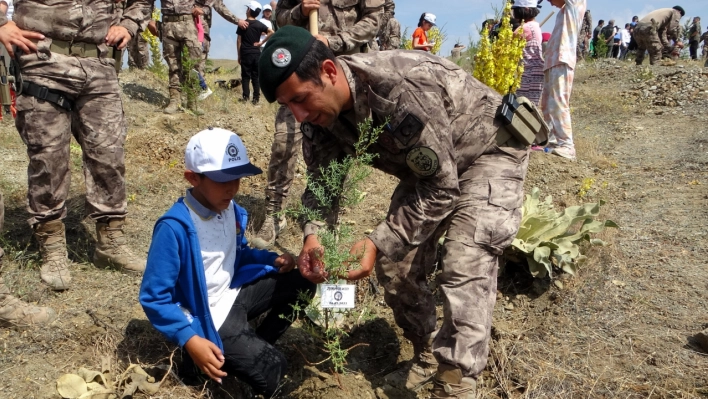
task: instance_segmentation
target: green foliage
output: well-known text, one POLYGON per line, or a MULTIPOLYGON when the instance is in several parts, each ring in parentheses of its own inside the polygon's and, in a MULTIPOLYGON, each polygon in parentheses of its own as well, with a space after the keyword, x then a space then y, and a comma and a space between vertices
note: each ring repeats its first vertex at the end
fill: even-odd
POLYGON ((619 227, 611 220, 601 221, 594 220, 598 217, 602 203, 589 203, 577 206, 571 206, 560 212, 554 210, 551 197, 547 196, 543 201, 539 201, 540 193, 539 188, 533 188, 530 195, 527 195, 523 205, 523 216, 518 233, 511 246, 506 250, 505 255, 512 260, 520 260, 525 258, 528 262, 530 271, 534 277, 541 278, 552 274, 554 267, 572 275, 576 273, 577 267, 587 259, 581 252, 579 244, 586 241, 591 245, 603 246, 607 243, 595 238, 591 238, 591 234, 599 233, 606 227, 619 227), (571 228, 580 224, 578 231, 573 232, 571 228))
MULTIPOLYGON (((150 71, 158 77, 162 79, 167 79, 167 67, 162 61, 162 53, 160 47, 159 39, 148 30, 146 29, 140 33, 149 45, 151 62, 148 69, 150 71)), ((159 8, 154 8, 152 15, 152 19, 159 22, 161 12, 159 8)))
MULTIPOLYGON (((367 153, 368 148, 377 141, 386 123, 374 128, 370 118, 358 126, 360 137, 355 146, 355 155, 347 155, 344 159, 331 161, 329 165, 320 168, 320 176, 315 178, 308 174, 307 185, 317 201, 318 210, 305 208, 301 205, 296 209, 285 210, 286 215, 310 221, 324 220, 324 214, 335 211, 337 207, 351 208, 362 202, 364 197, 360 188, 362 183, 372 173, 370 166, 377 154, 367 153)), ((370 311, 367 307, 357 310, 320 308, 318 296, 311 300, 307 300, 308 306, 293 306, 294 313, 290 320, 295 321, 302 310, 319 328, 311 325, 303 329, 322 344, 323 350, 329 354, 328 358, 336 372, 343 373, 347 354, 351 348, 345 349, 341 347, 341 341, 347 334, 344 328, 345 324, 355 324, 370 317, 370 311)), ((351 228, 338 222, 319 229, 317 235, 324 252, 322 260, 328 279, 327 283, 337 283, 341 276, 345 276, 351 265, 356 264, 363 254, 350 254, 349 250, 355 239, 351 228)))
POLYGON ((412 43, 412 39, 408 32, 408 27, 406 27, 403 32, 401 36, 400 47, 402 49, 408 50, 412 50, 413 48, 412 43))
POLYGON ((187 102, 193 107, 192 111, 196 111, 197 97, 201 91, 201 86, 200 88, 198 73, 196 69, 201 59, 194 59, 190 57, 188 47, 186 45, 182 47, 181 59, 183 79, 182 84, 182 91, 187 97, 187 102))
POLYGON ((607 38, 602 34, 599 34, 596 42, 594 46, 594 57, 597 58, 606 58, 609 50, 609 46, 606 42, 607 38))

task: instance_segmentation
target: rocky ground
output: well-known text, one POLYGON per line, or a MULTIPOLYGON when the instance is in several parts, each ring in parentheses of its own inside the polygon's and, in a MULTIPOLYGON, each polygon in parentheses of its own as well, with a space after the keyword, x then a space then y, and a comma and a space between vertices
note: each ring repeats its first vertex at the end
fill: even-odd
MULTIPOLYGON (((600 61, 577 67, 572 107, 578 152, 576 163, 543 153, 532 153, 526 191, 538 186, 559 207, 604 200, 603 215, 622 226, 600 234, 611 245, 586 249, 589 259, 575 277, 555 274, 553 279, 533 280, 523 267, 508 265, 501 274, 489 362, 479 391, 482 398, 691 398, 708 396, 708 357, 692 337, 708 325, 706 259, 708 247, 699 240, 706 236, 708 215, 708 77, 697 63, 683 63, 670 67, 637 67, 625 62, 600 61), (591 178, 590 190, 578 191, 591 178)), ((82 367, 93 369, 110 368, 115 382, 130 364, 139 364, 159 380, 181 355, 149 325, 137 301, 140 278, 95 268, 90 264, 92 237, 83 220, 81 158, 77 147, 72 152, 72 184, 67 222, 74 288, 61 294, 49 291, 39 282, 37 249, 27 225, 24 207, 26 157, 23 145, 9 120, 0 123, 0 186, 7 198, 7 219, 1 242, 8 255, 1 275, 22 299, 55 308, 60 318, 47 328, 7 329, 0 331, 0 398, 58 398, 56 379, 64 373, 75 373, 82 367)), ((202 104, 208 114, 165 116, 158 111, 166 102, 166 84, 147 72, 127 72, 121 78, 125 111, 129 124, 127 151, 130 246, 145 255, 154 222, 187 187, 181 176, 183 147, 193 132, 210 125, 236 130, 242 137, 256 166, 267 166, 275 107, 265 104, 257 108, 235 102, 241 92, 220 89, 202 104)), ((382 378, 412 356, 412 348, 402 337, 381 297, 368 295, 368 287, 361 286, 359 295, 372 314, 352 327, 344 346, 367 343, 352 350, 346 373, 333 375, 323 353, 298 323, 277 344, 288 356, 290 367, 280 398, 428 398, 428 387, 417 395, 391 387, 382 378)), ((376 173, 367 182, 365 202, 343 216, 358 236, 374 226, 385 214, 395 179, 376 173)), ((248 390, 233 380, 224 385, 186 386, 170 373, 155 395, 135 394, 135 398, 248 398, 248 390)), ((264 177, 249 179, 236 199, 252 213, 251 232, 262 223, 264 177)), ((277 249, 297 253, 301 238, 291 222, 277 249)), ((300 164, 294 193, 300 193, 304 183, 300 164)), ((208 79, 229 79, 237 75, 228 72, 208 79)))

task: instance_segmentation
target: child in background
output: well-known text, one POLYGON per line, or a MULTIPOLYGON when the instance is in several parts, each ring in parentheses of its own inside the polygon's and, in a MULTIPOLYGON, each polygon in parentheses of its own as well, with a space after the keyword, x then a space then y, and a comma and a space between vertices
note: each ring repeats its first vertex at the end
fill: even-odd
POLYGON ((428 13, 423 13, 419 19, 418 26, 414 32, 412 38, 412 43, 413 49, 427 51, 429 52, 435 43, 428 43, 427 36, 426 32, 430 30, 435 25, 436 17, 434 14, 428 13))
POLYGON ((534 19, 539 13, 538 3, 537 0, 517 0, 512 7, 512 16, 516 19, 523 22, 522 33, 517 29, 516 33, 525 35, 526 44, 523 53, 524 71, 521 80, 521 87, 516 91, 516 95, 523 96, 527 98, 537 105, 539 105, 544 79, 544 62, 542 52, 542 33, 539 23, 534 19))
POLYGON ((244 235, 247 224, 247 212, 232 200, 239 190, 241 178, 263 173, 251 163, 241 139, 232 132, 215 127, 198 133, 190 139, 185 152, 185 178, 193 186, 156 222, 139 296, 141 304, 152 325, 170 340, 182 347, 190 355, 179 369, 182 376, 189 377, 195 366, 210 378, 220 383, 228 373, 251 385, 257 393, 270 397, 275 394, 287 370, 287 360, 273 344, 291 324, 280 315, 292 315, 292 304, 298 303, 298 292, 313 294, 316 286, 301 276, 291 255, 250 248, 244 235), (248 321, 270 310, 257 329, 250 328, 248 321))
POLYGON ((550 129, 549 142, 549 148, 552 153, 568 159, 575 160, 576 154, 573 139, 570 110, 570 99, 576 61, 576 49, 579 31, 587 5, 586 0, 549 0, 554 7, 560 8, 553 31, 547 45, 544 67, 544 83, 540 106, 543 112, 544 118, 550 129))
POLYGON ((261 35, 266 34, 265 41, 275 32, 256 19, 261 11, 261 4, 255 1, 250 1, 247 6, 247 21, 249 24, 247 28, 243 29, 239 26, 237 30, 237 44, 238 62, 241 67, 242 85, 243 92, 242 97, 242 102, 249 102, 250 94, 250 87, 251 82, 253 86, 253 98, 252 102, 255 106, 259 103, 260 95, 260 89, 258 69, 258 60, 260 56, 261 35))

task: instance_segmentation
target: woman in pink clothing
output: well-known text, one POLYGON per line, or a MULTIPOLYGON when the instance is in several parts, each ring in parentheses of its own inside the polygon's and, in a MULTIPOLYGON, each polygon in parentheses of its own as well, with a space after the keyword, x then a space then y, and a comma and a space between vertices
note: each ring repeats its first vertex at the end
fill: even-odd
POLYGON ((526 97, 538 106, 540 100, 543 84, 544 75, 543 71, 544 63, 541 46, 542 38, 542 32, 539 24, 534 18, 540 13, 537 4, 537 0, 516 0, 512 8, 512 16, 516 19, 523 22, 523 26, 517 29, 516 34, 523 34, 526 40, 526 44, 523 53, 524 71, 521 80, 521 87, 516 91, 516 95, 526 97))

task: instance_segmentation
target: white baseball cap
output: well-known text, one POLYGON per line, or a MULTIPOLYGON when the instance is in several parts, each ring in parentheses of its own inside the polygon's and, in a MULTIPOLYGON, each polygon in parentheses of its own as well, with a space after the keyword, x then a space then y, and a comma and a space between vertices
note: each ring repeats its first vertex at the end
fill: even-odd
POLYGON ((221 183, 239 179, 245 177, 257 175, 262 173, 261 169, 251 164, 244 145, 239 136, 228 130, 211 127, 194 135, 190 140, 185 151, 185 166, 188 170, 205 175, 213 181, 221 183))
POLYGON ((434 26, 436 25, 436 17, 434 14, 430 13, 425 13, 424 18, 424 20, 430 23, 434 26))
POLYGON ((253 0, 249 2, 249 3, 247 6, 250 10, 255 11, 261 10, 262 8, 261 4, 256 1, 253 0))
POLYGON ((272 11, 272 6, 271 8, 270 4, 266 4, 265 6, 264 4, 262 11, 266 11, 267 10, 272 11))
POLYGON ((520 7, 529 8, 536 8, 538 5, 538 0, 514 0, 514 2, 512 6, 512 8, 522 8, 520 7))

